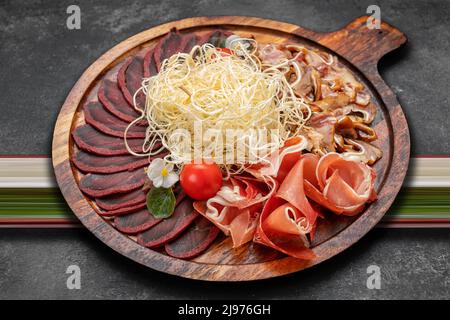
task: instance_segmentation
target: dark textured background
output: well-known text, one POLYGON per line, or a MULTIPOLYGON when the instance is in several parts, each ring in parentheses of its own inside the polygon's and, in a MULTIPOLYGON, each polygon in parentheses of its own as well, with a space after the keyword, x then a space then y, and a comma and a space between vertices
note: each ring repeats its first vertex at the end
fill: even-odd
MULTIPOLYGON (((380 65, 381 74, 397 94, 408 118, 412 136, 413 154, 450 154, 448 128, 449 124, 450 42, 450 1, 320 1, 316 0, 300 1, 220 1, 214 0, 176 1, 8 1, 0 0, 0 154, 50 154, 52 131, 59 109, 71 87, 86 68, 105 51, 133 34, 164 22, 193 16, 216 15, 249 15, 281 20, 319 31, 330 31, 340 28, 355 18, 364 14, 368 5, 377 3, 381 8, 382 18, 404 32, 409 38, 408 45, 384 58, 380 65), (71 4, 80 5, 82 14, 82 29, 71 31, 66 28, 66 8, 71 4)), ((84 229, 69 230, 0 230, 0 298, 277 298, 450 298, 449 256, 450 234, 449 229, 411 230, 375 230, 349 250, 313 269, 283 278, 248 284, 213 284, 180 279, 144 268, 113 252, 84 229), (70 291, 65 286, 66 277, 65 270, 69 264, 78 264, 82 271, 82 290, 70 291), (366 268, 372 264, 380 265, 382 273, 382 290, 366 289, 366 268)))

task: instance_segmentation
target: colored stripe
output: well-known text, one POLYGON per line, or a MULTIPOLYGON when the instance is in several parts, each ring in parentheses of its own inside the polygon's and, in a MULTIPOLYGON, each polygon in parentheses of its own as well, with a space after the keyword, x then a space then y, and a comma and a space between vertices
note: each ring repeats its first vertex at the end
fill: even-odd
MULTIPOLYGON (((33 227, 66 227, 79 225, 78 220, 73 214, 59 191, 53 177, 53 171, 50 158, 33 156, 20 158, 0 156, 0 227, 16 227, 20 226, 33 227)), ((402 189, 393 205, 384 218, 380 226, 401 227, 450 227, 450 157, 429 157, 427 158, 414 158, 402 189)))

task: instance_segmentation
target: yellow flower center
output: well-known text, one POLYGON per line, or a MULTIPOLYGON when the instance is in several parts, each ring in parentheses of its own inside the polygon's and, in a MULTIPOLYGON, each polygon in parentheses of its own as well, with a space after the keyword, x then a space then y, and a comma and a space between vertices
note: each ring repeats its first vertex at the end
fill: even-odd
POLYGON ((169 173, 166 167, 164 167, 161 171, 161 175, 164 177, 166 177, 168 174, 169 173))

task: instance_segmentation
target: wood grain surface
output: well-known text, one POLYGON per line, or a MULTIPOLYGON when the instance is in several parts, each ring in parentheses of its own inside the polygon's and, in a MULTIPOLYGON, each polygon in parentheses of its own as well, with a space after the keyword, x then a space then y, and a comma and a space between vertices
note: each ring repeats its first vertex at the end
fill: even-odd
POLYGON ((410 156, 410 141, 407 123, 402 110, 394 94, 379 75, 376 65, 382 56, 405 43, 407 38, 398 30, 383 22, 380 29, 368 29, 366 25, 367 17, 360 17, 342 29, 332 33, 319 33, 290 24, 265 19, 249 17, 225 16, 221 17, 196 17, 172 22, 152 28, 127 39, 105 53, 90 66, 72 88, 59 114, 54 131, 52 153, 53 164, 59 187, 72 210, 84 225, 109 247, 139 263, 160 271, 188 278, 215 281, 246 281, 274 277, 298 271, 315 265, 341 252, 356 242, 378 223, 393 202, 404 180, 410 156), (341 62, 353 71, 355 75, 369 90, 379 110, 374 125, 379 137, 376 144, 383 150, 384 156, 375 166, 378 175, 377 184, 378 200, 368 206, 362 214, 356 217, 342 217, 334 216, 319 225, 313 245, 313 249, 317 257, 310 261, 304 261, 282 255, 268 248, 253 243, 237 249, 232 249, 228 238, 220 237, 206 253, 190 261, 179 260, 137 244, 134 239, 121 233, 94 211, 91 201, 83 195, 78 186, 80 174, 70 163, 70 157, 75 147, 70 135, 72 129, 84 121, 81 106, 95 97, 100 80, 114 76, 121 64, 131 55, 141 55, 174 26, 183 33, 205 33, 216 28, 223 28, 244 36, 253 35, 260 42, 280 42, 300 43, 327 51, 338 56, 341 62))

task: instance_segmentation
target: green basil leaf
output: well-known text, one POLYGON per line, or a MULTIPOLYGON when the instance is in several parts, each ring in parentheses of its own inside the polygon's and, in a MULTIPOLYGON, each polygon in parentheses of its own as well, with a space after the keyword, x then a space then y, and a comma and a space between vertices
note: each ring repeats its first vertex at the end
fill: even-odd
POLYGON ((175 208, 175 204, 176 200, 172 188, 165 188, 159 187, 161 188, 152 188, 147 194, 147 207, 150 213, 156 218, 166 218, 170 217, 173 213, 175 208))

